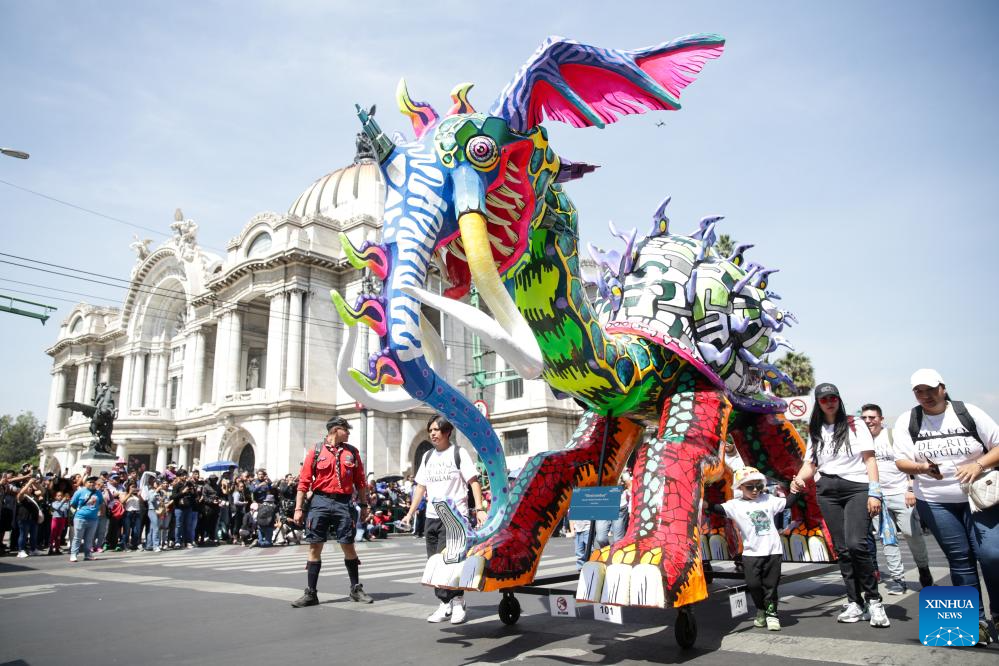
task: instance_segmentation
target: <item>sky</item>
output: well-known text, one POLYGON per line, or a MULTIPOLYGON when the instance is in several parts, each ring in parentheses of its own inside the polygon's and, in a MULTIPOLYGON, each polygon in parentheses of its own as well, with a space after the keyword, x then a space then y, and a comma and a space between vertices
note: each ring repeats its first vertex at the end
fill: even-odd
POLYGON ((920 366, 939 369, 951 394, 999 416, 996 346, 999 324, 994 262, 999 233, 993 219, 999 175, 999 126, 996 122, 999 6, 992 2, 661 2, 561 4, 433 2, 140 2, 64 3, 0 1, 0 81, 0 145, 32 153, 27 161, 0 156, 0 251, 11 261, 68 273, 71 278, 0 263, 0 294, 58 306, 48 324, 0 311, 1 415, 32 411, 44 422, 51 381, 51 358, 45 354, 76 301, 120 306, 126 290, 92 282, 97 278, 37 262, 127 279, 134 262, 133 234, 164 242, 176 207, 199 224, 199 243, 218 254, 255 214, 266 211, 284 212, 312 181, 351 162, 358 125, 353 104, 376 105, 382 128, 412 133, 393 101, 397 80, 405 75, 411 94, 446 111, 454 84, 473 81, 472 102, 484 111, 546 36, 559 35, 597 46, 634 50, 700 31, 727 38, 724 56, 710 63, 682 96, 682 110, 629 116, 602 130, 547 123, 553 148, 565 158, 600 164, 602 168, 566 188, 580 212, 582 241, 611 246, 606 222, 646 232, 658 202, 670 194, 673 229, 692 232, 705 214, 725 215, 718 231, 755 246, 748 258, 780 271, 769 284, 801 322, 785 336, 814 362, 817 380, 837 383, 849 411, 875 401, 891 416, 913 405, 908 378, 920 366))

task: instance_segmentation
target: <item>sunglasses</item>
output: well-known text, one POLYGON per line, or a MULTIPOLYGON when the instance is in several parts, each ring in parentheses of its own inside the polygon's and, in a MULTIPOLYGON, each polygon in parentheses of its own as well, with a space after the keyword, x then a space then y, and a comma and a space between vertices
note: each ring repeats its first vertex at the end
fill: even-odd
POLYGON ((824 396, 819 399, 819 402, 835 402, 839 401, 839 397, 837 396, 831 395, 833 396, 824 396))
POLYGON ((757 483, 755 484, 744 484, 742 487, 747 490, 760 492, 764 489, 764 485, 757 483))

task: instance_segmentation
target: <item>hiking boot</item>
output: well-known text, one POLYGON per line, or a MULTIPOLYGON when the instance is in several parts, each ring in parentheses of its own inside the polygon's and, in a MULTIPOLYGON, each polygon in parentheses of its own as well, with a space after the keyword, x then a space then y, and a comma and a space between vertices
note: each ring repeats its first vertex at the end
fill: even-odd
POLYGON ((363 585, 359 583, 352 587, 349 595, 351 600, 356 602, 370 604, 374 601, 363 589, 363 585))
POLYGON ((439 623, 449 619, 452 613, 452 602, 441 602, 438 607, 427 619, 428 622, 433 623, 439 623))
POLYGON ((753 622, 754 627, 758 628, 762 628, 767 625, 766 620, 766 614, 764 610, 757 610, 755 618, 753 622))
POLYGON ((921 587, 925 588, 934 585, 933 575, 928 567, 918 567, 919 576, 919 580, 921 587))
POLYGON ((765 620, 766 628, 770 631, 781 631, 781 625, 779 620, 776 614, 771 615, 767 613, 765 620))
POLYGON ((890 621, 885 611, 883 603, 879 601, 871 601, 868 605, 870 617, 870 626, 875 627, 886 627, 890 626, 890 621))
POLYGON ((850 602, 844 611, 837 616, 837 621, 843 623, 855 623, 861 620, 865 614, 864 609, 854 602, 850 602))
POLYGON ((303 595, 295 601, 291 602, 291 606, 298 608, 318 605, 319 601, 318 600, 316 589, 306 588, 303 595))
POLYGON ((463 624, 466 620, 466 607, 464 599, 462 597, 458 597, 452 600, 451 609, 451 624, 463 624))
POLYGON ((900 578, 893 578, 884 584, 889 595, 901 595, 906 593, 908 589, 906 581, 900 578))

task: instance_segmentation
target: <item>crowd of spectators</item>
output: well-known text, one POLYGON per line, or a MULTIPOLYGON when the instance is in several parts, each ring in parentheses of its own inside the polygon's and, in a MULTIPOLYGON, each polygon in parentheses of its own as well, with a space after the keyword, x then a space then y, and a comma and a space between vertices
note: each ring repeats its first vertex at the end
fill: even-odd
MULTIPOLYGON (((254 472, 234 469, 217 474, 206 474, 197 469, 189 471, 171 463, 161 472, 131 470, 121 461, 110 470, 92 476, 89 469, 67 477, 40 473, 37 468, 27 464, 19 470, 5 470, 0 478, 0 555, 33 556, 62 554, 73 541, 75 507, 70 501, 78 489, 87 487, 87 478, 94 478, 93 488, 100 497, 96 530, 86 556, 105 551, 146 551, 150 552, 231 544, 259 547, 302 543, 302 527, 292 522, 298 478, 290 473, 274 481, 262 467, 254 472)), ((408 511, 412 485, 411 478, 398 477, 385 482, 369 477, 366 508, 358 510, 358 539, 384 538, 395 529, 394 523, 408 511)))

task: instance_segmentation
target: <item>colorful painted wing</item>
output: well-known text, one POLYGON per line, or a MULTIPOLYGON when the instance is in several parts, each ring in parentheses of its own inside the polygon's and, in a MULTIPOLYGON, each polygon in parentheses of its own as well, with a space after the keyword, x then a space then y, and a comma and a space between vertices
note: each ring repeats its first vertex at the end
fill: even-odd
POLYGON ((655 110, 680 109, 679 94, 699 73, 707 60, 719 57, 724 49, 724 38, 713 34, 696 34, 653 47, 629 51, 597 48, 559 37, 548 38, 506 87, 490 109, 491 115, 503 117, 514 131, 525 132, 548 118, 564 122, 576 127, 598 126, 615 122, 619 116, 655 110))

